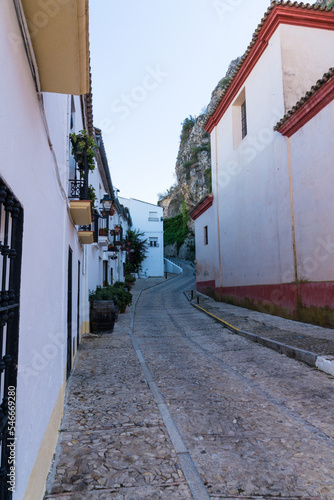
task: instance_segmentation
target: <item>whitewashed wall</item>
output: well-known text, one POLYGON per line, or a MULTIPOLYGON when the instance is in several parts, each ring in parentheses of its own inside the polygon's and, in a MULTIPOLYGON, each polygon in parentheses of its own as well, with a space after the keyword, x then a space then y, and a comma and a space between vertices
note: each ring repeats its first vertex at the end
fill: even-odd
POLYGON ((276 32, 271 39, 266 50, 247 79, 244 86, 246 99, 248 133, 238 146, 234 146, 233 135, 232 104, 229 108, 211 135, 213 155, 212 165, 213 175, 213 189, 215 200, 219 207, 219 226, 221 243, 222 286, 234 286, 274 283, 280 283, 283 270, 290 267, 293 262, 291 224, 289 213, 289 192, 287 166, 284 162, 285 152, 285 140, 277 133, 273 133, 273 126, 284 113, 284 100, 283 96, 280 33, 276 32))
POLYGON ((220 286, 219 252, 218 244, 217 221, 217 209, 215 201, 211 207, 195 221, 195 237, 196 259, 196 281, 201 282, 213 282, 214 286, 220 286), (208 231, 208 244, 205 244, 204 229, 207 225, 208 231))
POLYGON ((290 144, 292 171, 292 181, 295 223, 296 231, 296 247, 298 267, 298 278, 303 281, 318 282, 334 281, 334 222, 333 217, 334 205, 333 192, 334 178, 333 165, 334 143, 333 135, 334 117, 334 103, 333 101, 290 138, 290 144))
POLYGON ((280 25, 279 30, 281 35, 282 51, 282 61, 284 85, 284 91, 285 111, 291 109, 296 103, 316 82, 326 72, 333 66, 333 52, 329 49, 334 46, 334 32, 329 30, 303 27, 299 26, 280 25))
MULTIPOLYGON (((21 36, 12 2, 5 1, 0 4, 0 58, 5 69, 0 81, 1 103, 0 126, 0 153, 3 160, 0 167, 0 175, 23 205, 24 215, 18 372, 16 436, 16 490, 14 500, 42 498, 45 481, 58 435, 57 431, 62 413, 66 365, 67 325, 67 268, 69 245, 73 251, 73 285, 72 334, 74 339, 77 333, 76 328, 77 311, 76 307, 77 287, 77 262, 82 259, 82 247, 79 243, 76 230, 71 222, 62 190, 67 193, 68 159, 69 96, 44 95, 45 111, 56 162, 49 147, 33 81, 23 45, 17 42, 21 36)), ((77 126, 82 129, 82 123, 77 126)))
POLYGON ((333 306, 331 297, 334 257, 334 226, 330 216, 332 203, 331 188, 333 148, 332 132, 333 128, 334 104, 329 105, 289 139, 273 131, 273 127, 283 116, 317 81, 332 65, 332 55, 329 49, 333 44, 334 32, 281 25, 272 36, 266 49, 246 80, 238 95, 211 134, 214 205, 196 220, 196 249, 198 265, 197 281, 199 290, 211 286, 214 278, 217 292, 242 299, 253 293, 254 300, 272 301, 292 314, 307 314, 298 303, 296 292, 297 287, 304 307, 316 307, 333 306), (246 99, 247 121, 247 134, 243 140, 236 138, 236 127, 242 128, 240 109, 236 126, 235 119, 237 114, 234 106, 243 92, 246 99), (203 229, 205 225, 216 227, 220 240, 220 254, 216 258, 210 246, 203 247, 203 229), (293 235, 293 222, 295 226, 297 285, 294 265, 293 235), (291 184, 289 178, 289 164, 291 168, 291 184))

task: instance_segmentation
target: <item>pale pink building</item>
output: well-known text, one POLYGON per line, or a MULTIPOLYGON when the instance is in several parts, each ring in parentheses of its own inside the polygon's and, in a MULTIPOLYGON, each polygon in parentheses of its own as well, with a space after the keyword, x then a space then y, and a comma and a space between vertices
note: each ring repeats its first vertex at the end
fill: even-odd
POLYGON ((334 182, 333 158, 334 154, 334 73, 333 69, 334 23, 334 10, 310 5, 273 2, 259 25, 247 50, 215 109, 204 126, 211 135, 213 193, 195 208, 191 215, 195 222, 196 238, 197 290, 229 302, 302 320, 334 325, 334 246, 333 190, 334 182))

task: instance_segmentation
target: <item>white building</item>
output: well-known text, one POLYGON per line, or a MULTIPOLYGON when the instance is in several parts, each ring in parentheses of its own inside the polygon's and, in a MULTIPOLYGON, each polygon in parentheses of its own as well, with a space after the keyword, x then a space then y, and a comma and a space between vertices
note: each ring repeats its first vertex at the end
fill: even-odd
POLYGON ((334 255, 332 243, 334 234, 332 186, 334 182, 332 163, 334 148, 332 133, 334 125, 333 101, 334 97, 333 69, 328 70, 334 62, 330 49, 334 42, 334 10, 309 5, 272 2, 237 69, 205 126, 211 137, 213 194, 196 207, 191 214, 195 222, 196 239, 197 289, 226 301, 308 321, 314 321, 325 324, 330 318, 326 311, 334 308, 334 255))
POLYGON ((117 191, 113 186, 110 175, 107 157, 103 142, 101 130, 95 128, 95 135, 98 148, 96 160, 97 166, 91 177, 91 182, 96 194, 97 199, 94 212, 94 226, 95 230, 94 241, 87 249, 89 256, 88 289, 94 291, 96 287, 124 280, 124 268, 127 254, 126 247, 123 243, 127 230, 131 227, 132 222, 129 210, 121 206, 117 196, 117 191), (106 218, 101 217, 102 213, 102 205, 101 200, 106 196, 110 199, 112 204, 111 214, 106 218), (115 234, 115 225, 120 227, 119 234, 115 234))
MULTIPOLYGON (((3 160, 0 167, 0 250, 1 288, 0 329, 3 340, 0 355, 0 440, 1 456, 0 499, 42 500, 45 490, 45 483, 56 445, 62 415, 65 389, 82 334, 89 331, 88 289, 103 282, 104 244, 97 234, 105 219, 92 219, 92 202, 84 192, 87 186, 95 187, 99 203, 105 193, 114 197, 107 164, 102 159, 100 146, 95 170, 75 179, 77 171, 71 153, 69 133, 86 129, 94 139, 89 68, 88 0, 79 0, 43 2, 36 0, 6 0, 0 3, 0 56, 4 70, 0 81, 1 101, 0 123, 1 127, 0 150, 3 160), (15 464, 10 468, 15 451, 15 464), (7 398, 10 412, 6 412, 7 398)), ((130 223, 130 216, 114 198, 116 210, 115 220, 130 223)), ((107 255, 108 269, 114 267, 116 277, 122 277, 123 264, 110 263, 107 255)))
POLYGON ((147 254, 145 259, 142 264, 142 268, 143 274, 147 277, 156 277, 165 275, 164 274, 163 241, 163 208, 156 205, 135 199, 132 198, 128 199, 119 197, 120 203, 130 210, 133 225, 132 229, 144 233, 143 238, 147 240, 147 254))

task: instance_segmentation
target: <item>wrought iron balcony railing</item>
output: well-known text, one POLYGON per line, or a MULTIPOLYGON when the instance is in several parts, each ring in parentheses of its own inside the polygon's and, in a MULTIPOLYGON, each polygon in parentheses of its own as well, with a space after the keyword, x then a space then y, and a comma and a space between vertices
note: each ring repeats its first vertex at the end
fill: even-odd
POLYGON ((89 200, 90 198, 90 191, 88 186, 88 182, 84 179, 70 179, 69 182, 69 198, 84 200, 89 200))

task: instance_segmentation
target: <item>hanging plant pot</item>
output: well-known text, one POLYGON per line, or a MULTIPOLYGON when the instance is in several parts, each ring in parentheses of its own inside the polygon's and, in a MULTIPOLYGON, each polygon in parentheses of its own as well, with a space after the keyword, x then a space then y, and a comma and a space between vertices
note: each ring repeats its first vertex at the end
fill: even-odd
POLYGON ((107 229, 105 228, 100 228, 99 231, 99 236, 107 236, 107 229))
POLYGON ((111 207, 109 214, 111 216, 113 216, 115 214, 115 210, 114 207, 111 207))
POLYGON ((115 231, 114 230, 110 230, 110 235, 113 236, 115 235, 115 231))
POLYGON ((84 155, 82 151, 81 150, 77 150, 75 153, 75 161, 77 162, 79 170, 83 168, 84 168, 84 155))

